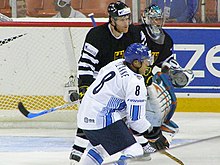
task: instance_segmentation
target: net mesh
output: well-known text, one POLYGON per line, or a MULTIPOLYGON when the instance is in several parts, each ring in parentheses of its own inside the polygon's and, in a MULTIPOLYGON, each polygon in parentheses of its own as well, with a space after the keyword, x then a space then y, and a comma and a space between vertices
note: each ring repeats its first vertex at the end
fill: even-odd
MULTIPOLYGON (((18 102, 22 102, 27 109, 32 110, 41 110, 62 105, 65 103, 63 99, 64 89, 65 84, 69 81, 69 76, 73 74, 76 78, 77 63, 85 36, 89 28, 77 27, 54 27, 48 23, 47 27, 29 27, 27 22, 27 27, 2 27, 3 34, 0 38, 0 76, 0 110, 13 110, 17 109, 18 102)), ((67 108, 76 110, 77 106, 67 108)), ((77 82, 75 78, 75 87, 77 86, 77 82)))

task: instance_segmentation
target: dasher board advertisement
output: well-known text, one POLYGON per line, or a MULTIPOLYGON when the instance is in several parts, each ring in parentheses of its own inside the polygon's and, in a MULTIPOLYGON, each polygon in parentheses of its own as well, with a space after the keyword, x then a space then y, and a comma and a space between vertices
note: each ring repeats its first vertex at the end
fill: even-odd
POLYGON ((174 42, 174 53, 176 54, 176 58, 179 63, 183 68, 187 68, 192 69, 195 76, 194 80, 188 85, 190 86, 180 89, 175 89, 175 93, 193 93, 198 94, 207 93, 211 93, 215 94, 220 93, 220 28, 208 27, 189 27, 185 28, 171 27, 166 29, 172 38, 174 42))

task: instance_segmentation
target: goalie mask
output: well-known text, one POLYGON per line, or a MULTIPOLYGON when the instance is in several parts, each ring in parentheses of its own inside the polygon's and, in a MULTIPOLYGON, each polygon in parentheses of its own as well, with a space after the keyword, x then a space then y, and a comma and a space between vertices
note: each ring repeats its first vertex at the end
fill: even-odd
POLYGON ((194 79, 194 75, 192 71, 192 70, 175 69, 174 70, 171 66, 169 73, 171 80, 172 83, 174 87, 178 88, 182 88, 188 86, 190 82, 194 79))
POLYGON ((142 21, 145 26, 149 36, 157 43, 159 44, 163 44, 164 43, 164 39, 165 37, 164 33, 162 29, 162 27, 164 23, 164 19, 162 10, 159 7, 159 6, 152 4, 154 5, 151 5, 147 8, 144 11, 142 17, 142 21))

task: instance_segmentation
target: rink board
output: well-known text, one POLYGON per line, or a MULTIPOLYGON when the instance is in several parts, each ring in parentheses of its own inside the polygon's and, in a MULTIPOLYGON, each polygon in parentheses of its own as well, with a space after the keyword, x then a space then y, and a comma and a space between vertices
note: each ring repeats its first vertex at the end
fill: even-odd
MULTIPOLYGON (((63 84, 67 82, 69 74, 68 64, 69 56, 69 46, 67 50, 65 39, 67 33, 75 36, 69 40, 75 47, 75 60, 78 60, 86 33, 91 27, 83 25, 82 21, 79 27, 74 25, 74 23, 54 23, 50 26, 46 27, 45 23, 31 24, 29 21, 28 25, 16 23, 13 25, 2 25, 2 34, 1 39, 2 43, 0 51, 2 55, 0 59, 0 71, 1 75, 0 84, 0 99, 1 101, 0 110, 7 110, 16 109, 18 100, 29 101, 33 96, 39 100, 44 100, 38 108, 39 102, 30 102, 36 110, 46 109, 63 104, 63 84), (23 34, 22 36, 8 42, 2 42, 6 39, 23 34), (47 61, 51 62, 53 58, 53 63, 46 64, 47 61), (58 69, 55 64, 63 67, 58 69), (62 60, 64 60, 61 65, 58 63, 62 60), (28 99, 23 99, 24 94, 28 99), (64 28, 64 25, 71 28, 64 28), (29 46, 24 47, 28 42, 29 46), (46 107, 41 107, 44 105, 49 105, 46 107), (66 52, 65 56, 62 52, 66 52)), ((220 26, 212 27, 200 27, 166 27, 166 29, 173 39, 174 43, 174 51, 177 60, 182 67, 192 69, 195 75, 195 79, 188 87, 181 89, 174 89, 178 99, 177 111, 184 112, 219 112, 220 96, 220 67, 219 63, 220 47, 219 43, 220 33, 220 26)))
POLYGON ((174 43, 174 51, 177 60, 182 67, 193 70, 195 77, 193 81, 187 87, 180 89, 175 88, 175 92, 178 98, 177 102, 177 111, 182 112, 220 112, 219 108, 220 106, 220 86, 219 88, 220 80, 220 46, 219 42, 220 34, 220 27, 170 27, 166 29, 167 31, 173 39, 174 43))
POLYGON ((177 107, 176 111, 179 112, 218 112, 219 114, 220 110, 220 98, 177 98, 177 107))

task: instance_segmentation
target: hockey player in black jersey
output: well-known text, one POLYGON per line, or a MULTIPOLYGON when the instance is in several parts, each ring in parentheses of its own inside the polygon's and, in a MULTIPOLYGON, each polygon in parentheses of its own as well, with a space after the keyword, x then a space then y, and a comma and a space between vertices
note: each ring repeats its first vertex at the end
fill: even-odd
POLYGON ((146 45, 148 46, 154 56, 155 60, 153 66, 158 66, 159 68, 163 68, 164 62, 170 63, 175 62, 174 67, 180 67, 179 65, 174 58, 173 53, 173 41, 169 34, 165 31, 162 27, 164 23, 164 19, 162 11, 157 5, 150 5, 149 7, 144 10, 142 17, 142 22, 143 22, 139 27, 141 31, 143 31, 146 37, 147 43, 146 45))
MULTIPOLYGON (((124 53, 126 49, 130 44, 135 43, 141 43, 145 44, 146 39, 142 31, 138 31, 136 26, 130 24, 130 18, 131 10, 127 5, 122 2, 118 1, 119 2, 109 4, 108 8, 109 18, 109 22, 91 29, 86 36, 81 54, 78 65, 78 80, 79 92, 80 98, 82 98, 87 89, 95 79, 97 74, 102 67, 113 61, 124 57, 124 53)), ((70 160, 79 161, 82 154, 87 146, 88 143, 84 134, 81 129, 77 129, 77 132, 72 151, 70 155, 70 160)))
MULTIPOLYGON (((148 46, 154 56, 154 64, 150 67, 154 68, 156 66, 162 69, 160 70, 164 73, 169 73, 167 72, 171 70, 169 69, 181 69, 185 71, 178 63, 175 58, 173 52, 173 41, 170 35, 162 28, 164 23, 164 17, 162 11, 159 7, 159 6, 153 4, 144 10, 144 11, 142 15, 142 24, 137 26, 141 32, 143 32, 146 38, 146 40, 145 45, 148 46)), ((175 87, 180 87, 187 86, 192 80, 191 76, 192 77, 193 73, 189 74, 188 76, 187 74, 188 80, 188 81, 181 85, 179 84, 174 84, 175 87)))

